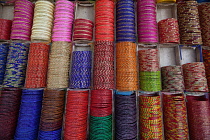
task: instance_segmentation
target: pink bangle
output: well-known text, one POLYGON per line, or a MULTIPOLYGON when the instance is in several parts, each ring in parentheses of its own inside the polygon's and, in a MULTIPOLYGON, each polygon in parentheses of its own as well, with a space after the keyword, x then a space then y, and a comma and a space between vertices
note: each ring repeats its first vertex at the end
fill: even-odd
POLYGON ((15 3, 16 4, 26 4, 32 6, 33 6, 33 3, 27 0, 16 0, 15 3))
POLYGON ((30 20, 17 17, 15 17, 13 21, 14 23, 14 21, 17 22, 22 22, 30 24, 33 22, 30 20))
POLYGON ((28 13, 18 12, 14 12, 14 17, 19 16, 17 17, 22 16, 26 16, 28 18, 32 18, 33 20, 33 12, 32 14, 28 13))
POLYGON ((29 42, 30 38, 29 37, 25 37, 15 36, 11 35, 10 39, 13 40, 28 40, 29 42))
POLYGON ((56 7, 61 8, 61 7, 65 8, 72 9, 75 7, 71 5, 64 4, 58 3, 60 4, 56 4, 56 7))
POLYGON ((158 29, 158 27, 156 23, 150 23, 144 22, 146 23, 139 23, 138 26, 140 29, 148 29, 146 28, 152 29, 153 28, 158 29))
POLYGON ((14 11, 20 12, 23 11, 31 13, 33 12, 33 7, 28 7, 24 5, 15 5, 18 7, 15 7, 14 11))
POLYGON ((148 32, 146 33, 150 32, 154 33, 155 31, 155 33, 159 31, 156 29, 138 29, 139 32, 145 32, 143 33, 148 32))
POLYGON ((58 30, 53 30, 55 29, 52 30, 53 34, 61 34, 59 33, 64 34, 71 34, 72 33, 72 29, 68 28, 68 29, 63 28, 65 29, 61 28, 56 29, 58 30))
POLYGON ((71 36, 69 37, 52 37, 52 40, 55 41, 69 41, 67 42, 71 41, 71 36))
POLYGON ((144 18, 148 17, 146 18, 150 18, 154 19, 155 18, 156 20, 156 13, 140 13, 139 15, 138 13, 138 17, 137 15, 138 19, 144 18))
POLYGON ((56 7, 54 11, 57 12, 64 12, 73 13, 74 12, 74 8, 73 7, 69 8, 67 7, 63 7, 59 6, 61 7, 56 7))
POLYGON ((157 40, 145 39, 139 39, 139 42, 142 43, 157 43, 158 41, 157 40))
POLYGON ((60 5, 68 7, 74 7, 75 5, 75 4, 68 1, 64 1, 66 2, 62 1, 64 2, 58 1, 57 0, 56 5, 57 7, 59 5, 60 7, 60 5))
POLYGON ((22 35, 30 37, 28 36, 30 36, 30 32, 16 32, 12 31, 11 34, 16 35, 22 35))
POLYGON ((55 2, 58 3, 64 3, 72 5, 74 5, 74 3, 70 1, 66 0, 59 0, 55 2))
POLYGON ((63 0, 58 0, 56 3, 54 17, 55 18, 54 23, 52 38, 53 41, 66 41, 70 42, 71 40, 72 25, 74 20, 74 5, 71 1, 63 0))
POLYGON ((31 27, 24 26, 14 25, 12 26, 12 30, 20 29, 31 30, 31 27))
POLYGON ((142 4, 140 5, 144 6, 149 4, 150 5, 156 5, 156 4, 155 0, 149 0, 151 1, 147 0, 149 1, 138 1, 138 4, 142 4))
POLYGON ((66 39, 70 40, 71 38, 71 36, 52 36, 53 41, 55 39, 66 39))
POLYGON ((62 21, 58 21, 54 22, 54 26, 56 27, 57 26, 68 26, 72 25, 73 21, 68 21, 64 20, 61 22, 62 21))
POLYGON ((73 20, 73 19, 66 17, 68 18, 62 18, 64 17, 60 18, 55 18, 54 22, 64 21, 68 22, 72 22, 73 20))
POLYGON ((56 11, 55 13, 55 17, 59 16, 60 17, 64 17, 64 15, 72 17, 74 17, 73 12, 68 12, 70 13, 66 12, 60 12, 56 11))
POLYGON ((32 15, 22 14, 14 14, 14 18, 23 18, 27 19, 31 21, 33 20, 33 16, 32 15))
POLYGON ((56 15, 54 16, 55 20, 54 22, 58 22, 64 20, 73 21, 74 20, 74 16, 68 15, 56 15))
POLYGON ((14 24, 13 23, 12 28, 17 28, 22 29, 23 28, 28 29, 32 27, 32 26, 25 24, 21 23, 19 24, 14 24))
POLYGON ((55 24, 54 29, 71 29, 72 27, 72 25, 68 26, 64 25, 56 25, 55 24))
POLYGON ((67 8, 69 7, 64 7, 57 5, 54 10, 55 12, 60 11, 67 12, 71 12, 72 11, 73 12, 75 10, 74 7, 71 7, 67 8))
POLYGON ((55 33, 51 36, 55 36, 53 37, 58 36, 56 37, 61 36, 70 36, 71 33, 67 32, 63 33, 61 32, 57 32, 55 35, 55 33))
POLYGON ((71 30, 73 29, 69 28, 63 28, 65 29, 61 28, 53 28, 53 30, 51 31, 56 32, 61 32, 65 31, 66 32, 71 33, 71 30))

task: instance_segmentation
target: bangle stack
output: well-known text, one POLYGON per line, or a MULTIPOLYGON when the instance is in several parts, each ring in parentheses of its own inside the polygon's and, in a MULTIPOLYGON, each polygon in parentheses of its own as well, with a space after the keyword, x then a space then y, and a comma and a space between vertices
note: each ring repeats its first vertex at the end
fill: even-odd
POLYGON ((76 19, 74 25, 74 32, 73 39, 74 41, 79 40, 85 40, 92 41, 93 37, 93 29, 94 25, 92 21, 87 19, 76 19))
POLYGON ((14 17, 12 25, 11 34, 10 39, 13 40, 25 40, 29 41, 30 40, 31 32, 32 23, 34 11, 34 4, 27 0, 18 0, 15 2, 14 17))
POLYGON ((11 31, 12 21, 10 20, 4 19, 0 19, 0 40, 9 40, 10 39, 10 35, 11 31))
POLYGON ((32 31, 31 40, 32 41, 40 41, 51 42, 51 31, 53 23, 52 24, 53 18, 54 5, 51 2, 47 1, 37 1, 35 4, 35 8, 32 31))
POLYGON ((54 25, 53 30, 52 41, 64 41, 71 42, 72 32, 72 27, 74 19, 74 3, 70 1, 66 0, 58 0, 56 3, 55 10, 54 19, 54 25))

